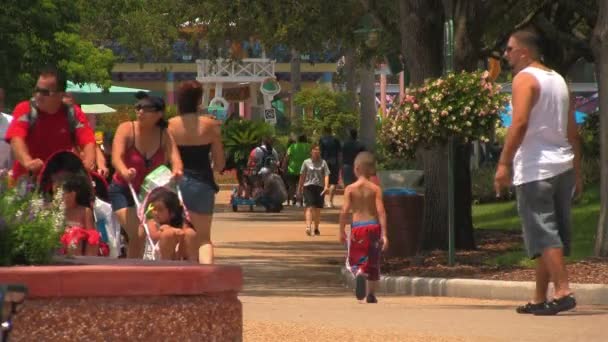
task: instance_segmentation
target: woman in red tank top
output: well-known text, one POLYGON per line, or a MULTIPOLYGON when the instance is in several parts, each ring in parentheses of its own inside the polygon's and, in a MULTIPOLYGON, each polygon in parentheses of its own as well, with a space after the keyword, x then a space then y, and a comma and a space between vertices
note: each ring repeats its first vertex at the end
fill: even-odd
POLYGON ((143 179, 158 166, 169 163, 171 164, 174 177, 181 178, 183 167, 179 152, 172 138, 166 130, 167 124, 163 118, 165 107, 164 101, 160 98, 142 94, 138 94, 139 101, 136 105, 137 120, 122 123, 117 129, 113 142, 112 151, 112 163, 116 171, 109 188, 109 195, 113 210, 122 226, 126 231, 129 239, 127 254, 127 258, 142 258, 144 248, 144 239, 138 236, 139 221, 136 214, 135 204, 130 192, 128 185, 132 184, 136 192, 139 192, 143 179))

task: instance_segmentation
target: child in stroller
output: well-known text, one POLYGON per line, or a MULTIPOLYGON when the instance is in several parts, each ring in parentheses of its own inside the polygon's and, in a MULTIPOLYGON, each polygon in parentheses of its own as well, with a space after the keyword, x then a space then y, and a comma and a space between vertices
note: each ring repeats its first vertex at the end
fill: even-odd
POLYGON ((62 185, 63 193, 63 199, 65 206, 65 215, 66 229, 61 239, 67 254, 79 255, 97 256, 99 252, 100 236, 95 227, 93 212, 89 206, 93 194, 89 191, 90 187, 87 183, 87 179, 80 175, 74 175, 64 180, 62 185))
MULTIPOLYGON (((146 219, 150 237, 154 243, 158 243, 161 260, 180 260, 186 257, 185 246, 185 235, 197 235, 192 226, 185 217, 185 210, 179 199, 177 194, 164 187, 154 189, 147 200, 146 219)), ((139 227, 139 233, 140 237, 145 237, 145 230, 143 224, 139 227)))
POLYGON ((71 151, 62 151, 56 153, 48 159, 38 177, 37 187, 49 200, 59 190, 64 191, 63 198, 66 208, 66 222, 68 226, 62 240, 64 247, 64 252, 72 252, 76 255, 93 255, 118 257, 118 237, 117 221, 112 217, 108 197, 107 184, 103 178, 96 173, 87 171, 78 155, 71 151))

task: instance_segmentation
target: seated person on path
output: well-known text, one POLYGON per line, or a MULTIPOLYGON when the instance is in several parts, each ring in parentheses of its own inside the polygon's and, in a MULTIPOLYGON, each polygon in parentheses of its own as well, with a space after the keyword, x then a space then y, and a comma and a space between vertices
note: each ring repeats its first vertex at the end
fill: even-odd
POLYGON ((274 171, 279 167, 279 159, 278 152, 272 147, 273 139, 270 137, 266 137, 260 146, 254 148, 249 154, 246 184, 246 193, 245 195, 247 198, 254 197, 252 193, 255 189, 253 188, 262 182, 259 175, 260 170, 264 167, 267 167, 274 171))
POLYGON ((67 254, 78 255, 97 256, 99 252, 100 235, 95 227, 93 213, 89 205, 93 198, 90 185, 86 176, 80 175, 64 174, 62 187, 63 193, 63 199, 65 206, 65 215, 66 229, 61 239, 67 254))
POLYGON ((346 239, 345 228, 349 221, 349 213, 352 213, 352 222, 349 236, 348 263, 356 277, 356 295, 359 300, 366 298, 367 303, 378 303, 374 293, 380 276, 379 272, 381 251, 386 251, 388 244, 386 233, 386 214, 383 202, 381 189, 369 179, 375 172, 375 160, 372 154, 368 152, 360 152, 355 160, 354 167, 355 174, 358 180, 347 187, 344 194, 344 203, 340 217, 340 238, 343 243, 346 239))
MULTIPOLYGON (((149 205, 146 211, 146 215, 147 225, 150 233, 150 237, 155 243, 158 242, 160 251, 161 259, 166 260, 170 260, 186 258, 186 252, 184 249, 183 237, 187 234, 194 235, 196 234, 185 218, 184 209, 176 193, 163 189, 159 189, 153 193, 148 201, 149 205)), ((145 238, 145 232, 142 224, 139 228, 139 234, 140 238, 145 238)))
POLYGON ((264 167, 260 170, 259 174, 261 178, 262 187, 262 191, 256 199, 256 203, 264 206, 268 212, 280 212, 283 208, 283 204, 287 199, 287 192, 282 178, 277 174, 270 171, 270 169, 264 167))
POLYGON ((85 166, 89 170, 94 170, 96 154, 94 134, 80 108, 74 106, 72 110, 62 102, 67 82, 63 76, 54 68, 46 68, 41 71, 34 92, 34 97, 30 100, 21 102, 14 108, 13 119, 6 133, 5 140, 10 143, 15 160, 13 164, 13 179, 17 180, 22 176, 29 173, 36 174, 40 171, 45 161, 56 152, 78 148, 82 151, 81 155, 85 166), (73 112, 73 117, 69 114, 73 112))

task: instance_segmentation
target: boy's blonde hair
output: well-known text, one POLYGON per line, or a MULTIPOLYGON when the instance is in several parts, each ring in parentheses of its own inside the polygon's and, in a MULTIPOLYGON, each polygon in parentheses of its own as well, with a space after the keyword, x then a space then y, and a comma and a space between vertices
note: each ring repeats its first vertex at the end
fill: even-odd
POLYGON ((355 170, 358 170, 359 172, 358 176, 371 177, 376 173, 376 163, 375 158, 372 153, 365 151, 358 153, 355 159, 354 164, 355 170))

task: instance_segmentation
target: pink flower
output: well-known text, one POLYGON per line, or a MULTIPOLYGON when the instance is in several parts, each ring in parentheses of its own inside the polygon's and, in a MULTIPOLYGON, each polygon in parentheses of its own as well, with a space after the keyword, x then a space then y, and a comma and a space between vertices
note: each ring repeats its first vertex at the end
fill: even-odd
POLYGON ((417 104, 413 104, 413 109, 415 110, 417 110, 421 107, 417 104))
POLYGON ((441 113, 441 116, 445 116, 444 117, 448 115, 448 111, 447 110, 443 110, 441 113))

